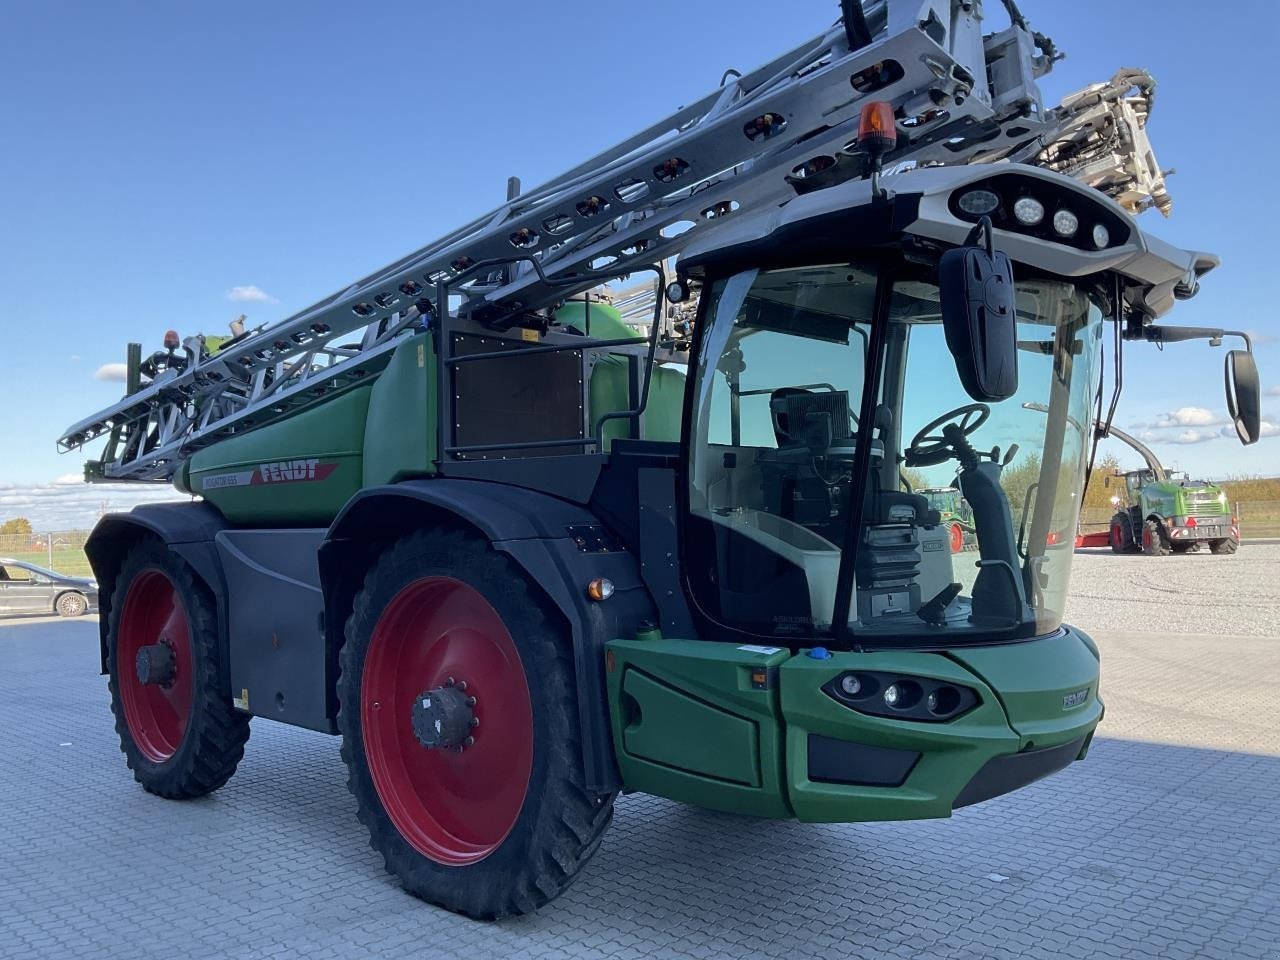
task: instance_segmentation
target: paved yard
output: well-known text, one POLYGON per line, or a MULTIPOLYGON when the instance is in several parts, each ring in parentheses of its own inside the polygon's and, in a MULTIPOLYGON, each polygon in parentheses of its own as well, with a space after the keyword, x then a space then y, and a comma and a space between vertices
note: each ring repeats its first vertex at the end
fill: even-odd
POLYGON ((1233 558, 1080 556, 1074 618, 1097 636, 1103 653, 1107 717, 1088 760, 1025 791, 962 811, 950 821, 841 826, 756 822, 639 796, 623 798, 600 853, 571 891, 535 916, 488 926, 459 918, 404 896, 367 846, 346 788, 336 740, 258 721, 238 775, 214 797, 182 804, 155 799, 134 784, 117 749, 103 679, 96 675, 94 622, 8 621, 0 634, 0 957, 459 957, 691 957, 1112 958, 1280 958, 1280 547, 1250 547, 1233 558))

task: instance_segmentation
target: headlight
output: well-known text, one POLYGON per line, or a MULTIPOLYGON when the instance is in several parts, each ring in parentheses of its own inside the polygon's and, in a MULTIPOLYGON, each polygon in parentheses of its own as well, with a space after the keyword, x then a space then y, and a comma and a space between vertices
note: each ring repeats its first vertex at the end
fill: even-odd
POLYGON ((983 189, 975 189, 960 196, 957 203, 962 212, 975 216, 980 216, 992 213, 998 208, 1000 200, 998 195, 991 191, 983 189))
POLYGON ((1109 232, 1105 226, 1101 224, 1096 224, 1092 230, 1092 239, 1094 244, 1098 249, 1102 249, 1108 246, 1110 239, 1109 232))
POLYGON ((1015 218, 1024 225, 1030 226, 1040 223, 1045 213, 1044 205, 1037 199, 1030 197, 1023 197, 1015 202, 1013 209, 1015 218))
POLYGON ((1059 210, 1054 214, 1053 221, 1053 229, 1060 235, 1066 237, 1072 236, 1078 231, 1079 223, 1077 216, 1069 210, 1059 210))
POLYGON ((977 692, 969 687, 937 679, 867 671, 847 671, 829 679, 821 689, 839 704, 862 714, 893 719, 939 723, 952 720, 967 712, 981 702, 977 692))

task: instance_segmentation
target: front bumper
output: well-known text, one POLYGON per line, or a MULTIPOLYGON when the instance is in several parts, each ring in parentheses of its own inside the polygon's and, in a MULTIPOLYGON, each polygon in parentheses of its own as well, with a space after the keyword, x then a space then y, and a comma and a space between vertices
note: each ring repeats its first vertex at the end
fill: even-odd
POLYGON ((1232 522, 1231 517, 1198 518, 1194 525, 1187 525, 1187 518, 1179 517, 1174 519, 1166 526, 1171 542, 1178 543, 1193 543, 1228 539, 1239 541, 1240 537, 1238 525, 1232 522))
POLYGON ((817 822, 848 822, 946 817, 955 809, 1014 790, 1083 758, 1104 709, 1097 695, 1098 663, 1091 641, 1069 628, 1053 636, 1014 644, 941 652, 893 651, 836 654, 824 660, 783 650, 699 641, 613 641, 607 670, 616 756, 626 787, 716 809, 817 822), (977 693, 977 703, 949 722, 922 722, 857 712, 823 691, 823 685, 851 670, 927 678, 965 686, 977 693))

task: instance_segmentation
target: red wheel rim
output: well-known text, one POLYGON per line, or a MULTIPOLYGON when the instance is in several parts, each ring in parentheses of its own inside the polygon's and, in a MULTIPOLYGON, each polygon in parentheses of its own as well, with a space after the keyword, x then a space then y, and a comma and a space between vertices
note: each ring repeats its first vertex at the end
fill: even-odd
POLYGON ((1121 549, 1124 545, 1123 529, 1119 523, 1114 523, 1111 527, 1111 541, 1113 546, 1121 549))
POLYGON ((498 847, 514 827, 527 793, 533 758, 532 707, 520 656, 501 617, 475 589, 449 577, 428 577, 410 583, 397 593, 375 625, 363 669, 360 712, 364 747, 378 797, 402 837, 422 855, 445 865, 464 865, 482 860, 498 847), (467 682, 466 694, 476 697, 474 743, 461 750, 423 747, 412 732, 412 706, 420 693, 443 686, 449 678, 467 682))
POLYGON ((171 579, 160 570, 148 570, 141 573, 130 586, 120 615, 116 652, 116 670, 122 705, 129 733, 140 752, 151 761, 161 763, 171 758, 181 746, 189 723, 194 691, 194 658, 188 617, 181 597, 171 579), (164 642, 173 650, 175 668, 172 682, 166 685, 144 684, 138 679, 135 663, 140 648, 164 642))
POLYGON ((964 543, 963 540, 963 532, 959 525, 952 524, 949 532, 950 546, 951 553, 957 553, 962 551, 964 543))
POLYGON ((1153 544, 1152 532, 1150 528, 1144 526, 1142 536, 1142 540, 1144 548, 1151 548, 1153 544))

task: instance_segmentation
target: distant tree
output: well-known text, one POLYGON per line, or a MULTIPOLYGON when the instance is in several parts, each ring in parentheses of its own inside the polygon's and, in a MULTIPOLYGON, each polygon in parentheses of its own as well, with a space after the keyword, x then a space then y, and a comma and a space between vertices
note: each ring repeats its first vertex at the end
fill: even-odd
POLYGON ((1124 500, 1125 492, 1123 483, 1117 485, 1113 476, 1120 468, 1120 462, 1115 454, 1107 453, 1100 457, 1095 463, 1083 501, 1083 506, 1103 508, 1111 506, 1111 497, 1118 495, 1124 500), (1111 485, 1106 485, 1106 477, 1113 477, 1111 485))
POLYGON ((901 477, 911 491, 918 491, 923 489, 930 488, 930 484, 924 472, 918 469, 909 467, 902 467, 900 471, 901 477))
POLYGON ((28 519, 24 517, 19 517, 7 520, 0 524, 0 535, 8 535, 29 536, 33 533, 32 525, 28 519))
POLYGON ((1015 516, 1020 518, 1027 497, 1027 493, 1032 485, 1040 481, 1041 461, 1038 454, 1031 453, 1015 461, 1002 471, 1000 480, 1015 516))

